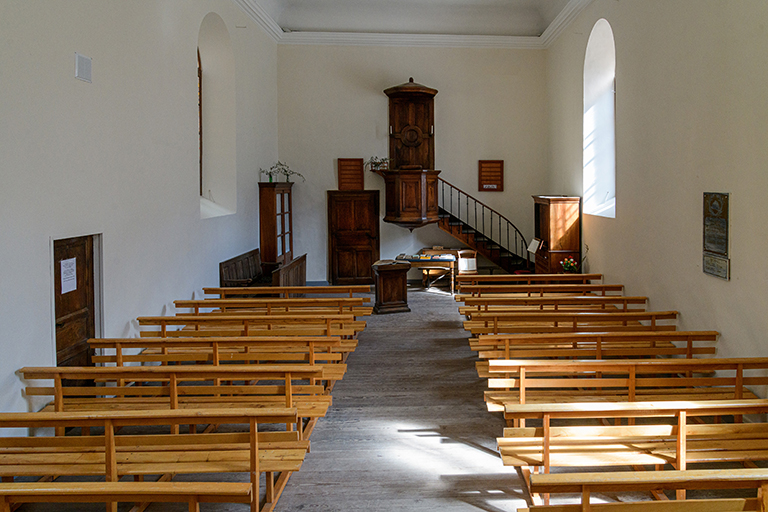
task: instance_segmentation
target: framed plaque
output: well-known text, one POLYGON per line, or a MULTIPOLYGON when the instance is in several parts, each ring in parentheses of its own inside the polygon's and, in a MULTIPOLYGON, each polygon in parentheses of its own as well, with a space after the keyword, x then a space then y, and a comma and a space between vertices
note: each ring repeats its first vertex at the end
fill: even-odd
POLYGON ((729 193, 704 193, 703 198, 703 259, 702 268, 704 273, 728 280, 730 276, 729 245, 729 193))

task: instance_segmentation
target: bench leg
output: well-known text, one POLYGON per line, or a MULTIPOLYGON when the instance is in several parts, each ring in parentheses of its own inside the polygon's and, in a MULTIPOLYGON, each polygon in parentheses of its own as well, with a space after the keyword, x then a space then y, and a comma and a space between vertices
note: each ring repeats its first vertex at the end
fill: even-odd
POLYGON ((200 509, 198 501, 194 498, 191 498, 189 504, 189 512, 200 512, 200 509))

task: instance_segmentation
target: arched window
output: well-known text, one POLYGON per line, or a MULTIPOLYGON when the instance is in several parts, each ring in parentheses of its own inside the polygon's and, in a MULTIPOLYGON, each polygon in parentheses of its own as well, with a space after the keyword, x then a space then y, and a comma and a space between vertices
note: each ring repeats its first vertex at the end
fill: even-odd
POLYGON ((200 135, 200 191, 201 217, 205 218, 231 214, 236 212, 236 119, 235 96, 235 73, 234 56, 230 35, 222 18, 214 13, 208 13, 202 21, 198 38, 198 88, 200 135))
POLYGON ((616 112, 615 75, 616 63, 614 37, 610 24, 604 19, 600 19, 594 26, 589 38, 586 50, 584 65, 583 144, 583 210, 585 214, 616 218, 616 145, 615 128, 616 112))

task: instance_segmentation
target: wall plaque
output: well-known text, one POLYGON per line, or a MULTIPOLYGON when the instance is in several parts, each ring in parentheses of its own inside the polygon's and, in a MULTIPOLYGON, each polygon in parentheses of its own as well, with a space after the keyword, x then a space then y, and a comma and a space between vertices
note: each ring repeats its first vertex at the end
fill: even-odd
POLYGON ((702 268, 705 273, 728 280, 730 265, 729 258, 729 193, 704 193, 703 216, 703 261, 702 268))
POLYGON ((479 160, 479 167, 478 175, 479 181, 479 191, 503 191, 504 185, 504 160, 479 160))

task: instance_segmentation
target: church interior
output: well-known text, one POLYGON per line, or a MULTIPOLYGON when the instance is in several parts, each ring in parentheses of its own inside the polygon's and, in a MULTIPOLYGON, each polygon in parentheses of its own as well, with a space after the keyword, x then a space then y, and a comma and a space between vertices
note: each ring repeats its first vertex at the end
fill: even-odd
MULTIPOLYGON (((664 457, 649 448, 637 466, 698 470, 693 450, 680 456, 684 444, 722 421, 710 403, 681 410, 632 408, 617 412, 534 408, 541 391, 532 384, 525 402, 525 371, 539 377, 555 370, 544 364, 523 369, 522 356, 498 337, 553 336, 530 326, 549 321, 559 334, 569 322, 585 340, 590 331, 575 311, 593 296, 586 315, 615 315, 591 331, 620 331, 631 324, 646 332, 642 340, 585 341, 608 366, 588 366, 589 379, 621 374, 604 387, 629 385, 627 402, 635 402, 635 377, 662 370, 635 367, 626 343, 651 343, 655 359, 723 359, 721 366, 665 366, 665 377, 687 379, 682 389, 734 386, 722 424, 744 424, 726 467, 762 471, 768 452, 746 456, 738 443, 749 437, 757 445, 768 405, 765 338, 768 328, 768 238, 763 231, 768 208, 749 198, 768 190, 768 3, 762 0, 556 0, 500 2, 370 2, 259 0, 71 0, 63 2, 0 1, 0 152, 6 185, 0 191, 0 338, 4 350, 0 365, 0 453, 25 445, 27 436, 72 437, 72 430, 106 442, 99 483, 140 482, 174 470, 124 469, 122 454, 142 451, 143 426, 167 425, 172 435, 219 435, 250 450, 228 497, 205 477, 187 489, 138 491, 85 489, 95 510, 157 500, 150 510, 230 510, 212 502, 237 503, 232 510, 484 510, 597 510, 626 501, 620 490, 643 492, 648 504, 685 501, 684 484, 617 481, 633 464, 600 467, 604 480, 534 486, 564 459, 556 440, 564 418, 632 430, 661 415, 674 427, 664 457), (240 380, 218 369, 193 374, 195 355, 175 361, 165 338, 180 337, 208 362, 240 357, 230 341, 232 324, 243 321, 237 332, 261 343, 283 327, 294 339, 279 351, 292 365, 299 399, 260 406, 259 415, 229 404, 213 411, 178 407, 177 381, 242 381, 242 392, 262 381, 290 397, 292 373, 245 365, 240 380), (139 417, 135 407, 108 418, 97 406, 65 411, 67 387, 86 397, 86 382, 116 387, 101 403, 126 401, 141 384, 163 389, 174 408, 139 417), (302 286, 322 287, 298 297, 251 290, 247 296, 224 292, 226 262, 232 262, 234 286, 245 285, 243 265, 255 266, 262 281, 282 286, 291 261, 302 286), (338 247, 351 220, 361 221, 359 197, 370 198, 371 252, 349 258, 338 247), (223 301, 216 308, 257 308, 260 320, 231 318, 226 328, 182 313, 208 307, 211 294, 223 301), (566 222, 574 245, 567 249, 545 235, 559 229, 555 204, 575 199, 566 222), (98 374, 101 365, 123 367, 122 348, 142 370, 98 374), (245 424, 249 432, 196 430, 194 424, 245 424), (396 445, 403 435, 416 451, 379 450, 376 435, 396 445), (538 282, 563 287, 550 298, 530 280, 538 274, 559 275, 538 282), (285 354, 326 362, 322 373, 312 373, 285 354), (89 349, 62 346, 63 335, 95 340, 89 349), (519 450, 526 438, 544 439, 542 452, 519 450), (455 247, 449 264, 423 255, 455 247), (75 303, 87 287, 87 321, 75 303), (135 447, 121 438, 121 428, 137 437, 135 447), (59 372, 64 366, 91 367, 82 373, 59 372), (432 469, 456 463, 435 481, 432 469), (352 426, 353 443, 335 435, 352 426), (608 133, 594 112, 608 112, 608 133), (580 279, 565 274, 570 257, 580 279), (481 294, 498 294, 498 302, 481 302, 481 294), (272 307, 286 323, 274 328, 272 307), (259 443, 275 449, 261 460, 259 443), (485 363, 482 354, 493 352, 500 361, 485 363), (478 451, 485 467, 463 452, 478 451), (461 249, 473 254, 468 272, 461 249), (531 319, 531 308, 552 314, 531 319), (398 207, 410 198, 418 211, 398 207), (462 225, 473 209, 474 226, 462 225), (395 262, 410 254, 410 267, 395 262)), ((713 483, 710 475, 686 476, 690 498, 732 500, 713 510, 767 510, 768 472, 730 486, 713 483), (748 489, 747 498, 703 493, 719 487, 748 489)), ((0 510, 54 510, 39 487, 25 493, 7 486, 54 473, 7 468, 0 461, 0 510)), ((200 445, 180 436, 176 451, 210 453, 200 445)), ((581 340, 550 339, 546 350, 568 343, 578 361, 581 340)), ((87 510, 71 495, 58 510, 87 510)), ((699 404, 694 394, 680 392, 680 399, 699 404)))

